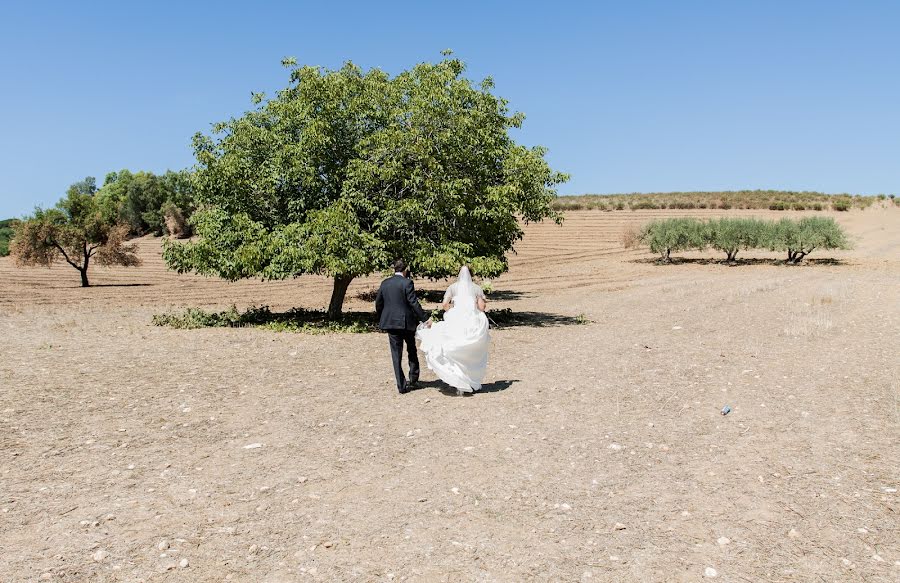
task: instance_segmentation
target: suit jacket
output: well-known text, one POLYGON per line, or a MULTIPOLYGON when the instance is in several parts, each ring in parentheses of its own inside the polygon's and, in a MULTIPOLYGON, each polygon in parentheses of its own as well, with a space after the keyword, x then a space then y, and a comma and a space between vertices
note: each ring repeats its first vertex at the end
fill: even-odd
POLYGON ((407 278, 399 275, 395 275, 382 282, 376 298, 376 312, 379 319, 379 328, 383 330, 415 330, 420 322, 426 321, 429 317, 422 308, 417 299, 413 282, 407 278))

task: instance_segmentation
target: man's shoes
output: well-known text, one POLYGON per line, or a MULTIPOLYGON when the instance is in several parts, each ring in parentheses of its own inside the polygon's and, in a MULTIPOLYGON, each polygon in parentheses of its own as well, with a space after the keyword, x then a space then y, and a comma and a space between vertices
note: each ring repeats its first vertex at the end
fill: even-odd
POLYGON ((410 385, 407 381, 402 387, 398 387, 398 390, 399 394, 405 394, 409 392, 410 390, 410 385))

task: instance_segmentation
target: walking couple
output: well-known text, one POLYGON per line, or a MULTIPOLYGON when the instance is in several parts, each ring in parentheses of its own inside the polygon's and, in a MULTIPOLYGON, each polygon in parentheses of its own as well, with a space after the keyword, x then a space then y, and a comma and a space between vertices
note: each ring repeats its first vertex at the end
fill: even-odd
POLYGON ((393 263, 394 275, 381 283, 376 299, 376 310, 379 321, 379 328, 388 333, 394 370, 398 391, 403 395, 417 386, 420 372, 416 341, 420 343, 428 368, 447 384, 461 392, 478 391, 485 376, 490 342, 488 321, 485 312, 486 300, 482 289, 473 282, 469 268, 462 266, 457 281, 450 285, 444 295, 442 306, 445 311, 443 321, 433 322, 420 305, 406 265, 401 259, 393 263), (401 363, 404 344, 408 353, 409 367, 409 381, 405 377, 401 363))

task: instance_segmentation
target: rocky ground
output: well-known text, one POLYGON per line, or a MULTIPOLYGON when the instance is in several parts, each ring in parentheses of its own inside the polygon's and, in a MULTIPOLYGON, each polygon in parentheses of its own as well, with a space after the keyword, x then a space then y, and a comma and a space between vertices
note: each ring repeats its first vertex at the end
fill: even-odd
MULTIPOLYGON (((151 326, 151 315, 175 307, 323 307, 329 298, 327 280, 229 283, 165 272, 156 239, 141 240, 142 268, 95 270, 96 288, 81 289, 71 268, 20 270, 0 258, 0 579, 0 581, 701 581, 895 581, 900 579, 900 357, 900 208, 835 214, 856 240, 856 249, 793 268, 765 260, 729 267, 690 255, 678 265, 654 265, 649 254, 622 249, 619 240, 625 227, 677 212, 570 212, 566 224, 530 226, 507 275, 496 281, 491 308, 526 314, 514 324, 493 331, 489 378, 483 393, 459 398, 426 375, 426 387, 401 397, 394 390, 386 338, 379 334, 305 335, 250 329, 178 330, 151 326)), ((348 309, 368 309, 364 294, 378 279, 354 282, 348 309)), ((755 215, 733 211, 695 212, 691 215, 755 215)), ((418 286, 438 290, 444 282, 418 282, 418 286)))

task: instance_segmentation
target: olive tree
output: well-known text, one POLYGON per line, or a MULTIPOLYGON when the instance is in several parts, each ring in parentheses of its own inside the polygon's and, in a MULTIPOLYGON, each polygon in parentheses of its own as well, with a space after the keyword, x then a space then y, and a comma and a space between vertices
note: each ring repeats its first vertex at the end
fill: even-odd
POLYGON ((654 220, 644 226, 637 240, 649 247, 651 251, 660 255, 660 260, 667 263, 671 261, 671 252, 680 251, 692 249, 703 249, 707 243, 704 234, 704 224, 695 218, 671 218, 654 220))
POLYGON ((726 261, 731 262, 735 261, 737 253, 742 250, 756 249, 764 246, 769 228, 765 222, 758 219, 736 218, 721 218, 708 221, 705 225, 705 237, 708 245, 719 251, 726 253, 726 261))
POLYGON ((393 77, 378 69, 364 71, 350 62, 337 70, 298 65, 290 58, 283 62, 290 71, 290 84, 271 99, 254 93, 255 108, 239 117, 214 125, 212 135, 195 135, 194 146, 197 163, 193 178, 199 210, 192 219, 199 240, 186 243, 167 242, 163 256, 168 265, 180 272, 197 272, 233 280, 251 277, 282 279, 307 274, 329 275, 334 283, 327 317, 338 318, 351 280, 387 267, 394 258, 403 257, 415 273, 436 279, 454 274, 464 262, 480 275, 491 278, 507 270, 507 254, 523 235, 522 223, 562 218, 550 205, 556 195, 554 188, 568 177, 549 168, 543 147, 527 148, 515 142, 508 132, 521 126, 524 116, 508 112, 507 101, 493 94, 491 78, 475 84, 464 77, 464 64, 447 53, 439 63, 421 63, 393 77))
POLYGON ((789 219, 783 219, 771 225, 768 243, 770 250, 777 251, 788 251, 788 263, 800 263, 808 254, 817 249, 851 249, 851 243, 846 234, 840 226, 832 217, 805 217, 797 221, 789 219))

